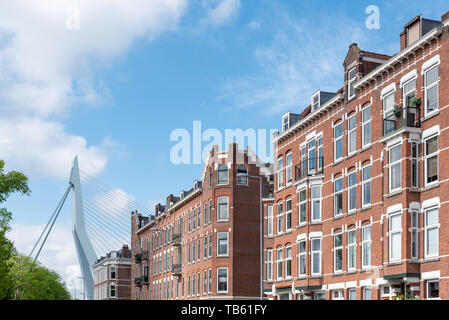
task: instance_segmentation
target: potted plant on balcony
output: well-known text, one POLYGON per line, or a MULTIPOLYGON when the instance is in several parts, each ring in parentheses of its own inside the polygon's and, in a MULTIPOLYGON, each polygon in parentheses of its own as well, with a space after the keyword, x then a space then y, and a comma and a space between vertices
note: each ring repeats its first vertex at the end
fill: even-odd
POLYGON ((396 117, 400 117, 401 115, 401 111, 398 105, 394 105, 394 109, 393 112, 396 117))
POLYGON ((415 97, 412 101, 411 104, 411 105, 415 107, 419 107, 422 103, 422 99, 420 98, 415 97))

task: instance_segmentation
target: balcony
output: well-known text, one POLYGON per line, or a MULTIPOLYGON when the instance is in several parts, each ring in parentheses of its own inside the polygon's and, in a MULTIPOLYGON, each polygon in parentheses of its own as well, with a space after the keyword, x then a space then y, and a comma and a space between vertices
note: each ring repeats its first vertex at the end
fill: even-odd
POLYGON ((172 264, 172 266, 171 270, 173 274, 173 275, 177 276, 181 276, 182 269, 182 265, 180 264, 172 264))
POLYGON ((420 117, 420 107, 411 107, 411 106, 396 110, 394 113, 386 117, 383 121, 383 136, 386 136, 398 130, 406 127, 415 128, 421 128, 420 117))
POLYGON ((323 157, 316 157, 318 158, 313 158, 307 159, 307 158, 299 163, 299 164, 295 166, 295 181, 298 181, 304 178, 315 175, 324 173, 323 172, 323 163, 324 165, 323 157))
POLYGON ((181 246, 181 243, 182 237, 180 233, 176 233, 175 235, 175 232, 172 236, 173 247, 174 246, 181 246))
POLYGON ((135 260, 135 263, 141 263, 142 261, 142 259, 143 255, 141 251, 137 251, 139 252, 136 252, 134 256, 135 260))
POLYGON ((135 277, 134 282, 134 283, 137 287, 141 287, 142 286, 143 278, 142 276, 138 276, 140 277, 135 277))

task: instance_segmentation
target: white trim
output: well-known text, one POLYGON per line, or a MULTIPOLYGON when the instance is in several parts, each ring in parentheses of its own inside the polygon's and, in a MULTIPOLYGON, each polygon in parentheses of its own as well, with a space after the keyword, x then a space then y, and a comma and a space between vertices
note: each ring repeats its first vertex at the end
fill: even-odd
POLYGON ((411 202, 409 205, 410 212, 411 211, 415 210, 419 211, 420 209, 420 203, 418 202, 411 202))
POLYGON ((309 235, 309 239, 314 238, 322 237, 322 232, 320 231, 316 231, 318 232, 310 232, 309 235))
POLYGON ((388 94, 389 94, 396 91, 396 83, 394 82, 392 83, 381 90, 381 99, 388 94))
POLYGON ((421 273, 421 279, 424 280, 428 280, 439 279, 440 277, 440 270, 435 271, 425 272, 421 273))
POLYGON ((353 281, 349 282, 346 282, 346 288, 356 288, 357 286, 357 281, 353 281))
POLYGON ((438 54, 436 55, 425 62, 422 66, 422 67, 421 75, 425 75, 424 74, 427 70, 428 69, 440 64, 440 55, 438 54))
POLYGON ((330 284, 328 286, 328 290, 334 290, 345 289, 345 284, 343 281, 342 283, 338 283, 330 284))
POLYGON ((360 287, 368 287, 372 286, 372 279, 369 279, 365 280, 360 280, 360 287))
POLYGON ((423 210, 424 210, 431 207, 438 206, 439 209, 440 205, 440 199, 439 197, 436 197, 423 201, 422 206, 423 210))
POLYGON ((298 235, 296 239, 297 242, 299 242, 303 240, 306 240, 307 238, 307 234, 305 233, 298 235))
POLYGON ((382 285, 386 285, 388 284, 388 280, 386 280, 383 278, 377 278, 376 281, 376 285, 378 286, 382 285))
POLYGON ((422 143, 424 143, 426 139, 434 135, 439 135, 440 133, 440 126, 438 125, 436 125, 428 129, 423 131, 422 136, 422 143))
POLYGON ((306 142, 315 138, 316 134, 316 131, 314 131, 312 132, 306 136, 306 142))
POLYGON ((413 70, 402 77, 400 81, 400 86, 398 87, 402 88, 405 83, 415 78, 417 78, 418 74, 416 69, 413 70))
POLYGON ((400 204, 399 202, 399 204, 394 205, 387 208, 387 214, 397 213, 398 212, 402 212, 403 207, 401 202, 400 204))

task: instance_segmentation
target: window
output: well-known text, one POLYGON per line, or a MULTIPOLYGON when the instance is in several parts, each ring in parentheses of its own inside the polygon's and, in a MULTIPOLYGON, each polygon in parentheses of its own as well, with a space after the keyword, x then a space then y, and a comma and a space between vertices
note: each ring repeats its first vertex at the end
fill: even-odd
POLYGON ((341 124, 336 125, 334 129, 334 161, 337 161, 343 158, 343 123, 339 123, 341 124))
POLYGON ((311 250, 312 264, 311 262, 312 268, 312 275, 320 275, 321 273, 321 238, 312 238, 311 240, 312 252, 311 250))
POLYGON ((427 286, 427 299, 435 299, 439 298, 439 281, 437 280, 428 280, 427 283, 426 288, 427 286))
POLYGON ((342 256, 343 252, 342 233, 334 235, 334 272, 337 273, 342 272, 342 256))
POLYGON ((191 288, 190 285, 191 287, 190 279, 190 275, 188 275, 187 286, 188 287, 187 290, 187 297, 191 296, 190 295, 190 291, 191 293, 190 289, 191 288))
POLYGON ((283 160, 281 157, 278 161, 278 167, 277 165, 278 171, 277 170, 278 185, 278 189, 283 187, 283 160))
POLYGON ((362 227, 362 268, 366 268, 371 266, 371 226, 364 226, 366 227, 362 227))
POLYGON ((212 247, 212 235, 207 236, 209 237, 208 244, 208 254, 209 258, 211 257, 212 247))
POLYGON ((196 259, 196 252, 195 248, 196 250, 195 244, 196 246, 195 241, 195 239, 192 244, 192 263, 194 263, 196 259))
POLYGON ((298 273, 299 276, 305 276, 306 274, 306 242, 307 241, 303 240, 298 243, 298 264, 299 268, 298 273))
POLYGON ((363 300, 371 300, 371 287, 364 287, 363 290, 363 300))
POLYGON ((318 109, 319 109, 320 105, 320 93, 318 93, 313 96, 312 97, 312 111, 314 111, 318 109))
POLYGON ((412 210, 411 215, 411 258, 414 259, 418 259, 418 247, 419 227, 418 217, 419 218, 418 212, 412 210))
POLYGON ((190 220, 191 220, 190 212, 187 213, 188 219, 188 221, 187 225, 188 229, 188 233, 190 232, 191 228, 191 224, 190 220))
POLYGON ((228 291, 228 268, 217 268, 217 293, 227 293, 228 291))
POLYGON ((418 160, 419 156, 418 151, 418 142, 412 141, 411 144, 411 172, 411 187, 414 188, 418 188, 418 179, 419 173, 418 160))
POLYGON ((192 230, 193 232, 196 228, 196 224, 197 220, 196 215, 197 212, 196 212, 195 208, 193 208, 192 213, 192 230))
POLYGON ((110 279, 116 279, 116 268, 115 266, 111 266, 110 271, 110 279))
POLYGON ((203 295, 206 295, 207 291, 207 272, 205 269, 203 272, 203 295))
POLYGON ((311 174, 316 171, 316 155, 315 151, 316 145, 316 141, 314 140, 310 140, 312 141, 308 142, 308 159, 309 157, 308 165, 308 173, 311 174))
POLYGON ((356 300, 356 289, 354 288, 352 288, 348 290, 348 296, 349 300, 356 300))
POLYGON ((348 271, 352 271, 355 270, 356 266, 356 248, 357 244, 356 243, 356 231, 354 230, 349 230, 347 234, 348 244, 347 248, 348 252, 348 271))
POLYGON ((267 250, 267 281, 272 281, 273 277, 273 251, 271 250, 267 250))
POLYGON ((277 206, 277 216, 276 214, 277 220, 277 234, 282 234, 283 232, 283 204, 281 203, 280 202, 277 206))
POLYGON ((281 280, 282 279, 283 263, 283 250, 282 248, 278 248, 276 254, 277 254, 276 259, 277 257, 277 280, 281 280))
POLYGON ((350 155, 356 152, 356 113, 348 118, 348 155, 350 155))
POLYGON ((368 106, 362 110, 362 146, 363 148, 369 146, 371 143, 371 106, 368 106))
POLYGON ((227 256, 228 254, 228 233, 226 232, 218 232, 217 235, 217 256, 227 256))
POLYGON ((285 214, 286 218, 286 232, 287 232, 291 231, 292 221, 291 216, 292 218, 292 201, 293 200, 289 199, 287 200, 286 201, 286 210, 285 214))
POLYGON ((343 178, 339 178, 334 181, 334 214, 335 216, 339 216, 343 214, 343 178))
POLYGON ((197 272, 197 296, 201 295, 200 294, 200 287, 201 289, 200 282, 200 272, 197 272))
POLYGON ((267 234, 269 237, 273 236, 273 206, 268 206, 267 209, 267 234))
POLYGON ((199 229, 201 225, 201 208, 199 205, 197 208, 197 229, 199 229))
POLYGON ((111 284, 110 287, 110 296, 111 298, 115 298, 116 296, 116 288, 115 284, 111 284))
POLYGON ((390 182, 389 186, 390 190, 388 191, 392 192, 397 190, 401 188, 401 145, 397 145, 389 149, 389 174, 390 182))
POLYGON ((240 185, 248 185, 248 171, 245 165, 240 165, 238 166, 237 175, 237 184, 240 185))
POLYGON ((332 300, 344 300, 344 290, 342 289, 338 290, 334 290, 330 291, 332 292, 332 300))
POLYGON ((324 292, 315 292, 314 295, 314 300, 326 300, 326 293, 324 292))
POLYGON ((226 164, 220 164, 218 168, 218 185, 228 184, 228 168, 226 164))
POLYGON ((318 149, 318 154, 317 169, 320 170, 323 168, 323 162, 322 145, 322 137, 320 137, 317 139, 318 149))
POLYGON ((292 251, 291 247, 286 247, 285 252, 285 274, 286 278, 291 278, 292 272, 291 274, 292 268, 291 270, 292 264, 292 256, 291 251, 292 251))
POLYGON ((321 220, 321 186, 312 186, 311 190, 312 198, 312 222, 322 221, 321 220))
POLYGON ((207 203, 205 202, 203 206, 203 225, 204 227, 207 223, 207 203))
POLYGON ((425 167, 426 185, 434 182, 438 181, 438 137, 436 136, 425 140, 425 167))
POLYGON ((212 168, 209 168, 209 188, 213 187, 212 186, 212 175, 213 177, 212 172, 212 168))
POLYGON ((439 74, 439 68, 440 67, 436 66, 426 71, 425 72, 425 115, 427 115, 437 110, 438 110, 438 96, 439 74))
POLYGON ((355 97, 355 91, 354 84, 356 81, 357 72, 356 74, 356 68, 354 67, 353 69, 349 70, 348 75, 348 100, 353 99, 351 98, 355 97))
POLYGON ((193 273, 192 276, 192 296, 195 296, 195 273, 193 273))
POLYGON ((209 204, 209 215, 208 222, 211 223, 212 221, 212 201, 210 198, 208 202, 209 204))
POLYGON ((384 130, 384 135, 386 135, 394 131, 395 129, 395 122, 393 118, 392 120, 394 109, 394 105, 395 91, 393 91, 383 96, 383 108, 384 130))
POLYGON ((191 248, 190 250, 190 244, 188 244, 187 260, 188 265, 190 263, 190 259, 191 251, 190 252, 191 248))
POLYGON ((208 293, 210 294, 212 291, 212 273, 211 269, 208 269, 208 293))
POLYGON ((203 259, 206 259, 207 257, 207 237, 204 237, 203 244, 203 259))
POLYGON ((356 173, 355 171, 348 174, 348 212, 351 212, 356 210, 356 173))
POLYGON ((228 197, 219 197, 218 200, 218 214, 217 221, 227 221, 229 217, 228 206, 228 197))
POLYGON ((413 99, 416 97, 416 79, 412 79, 404 84, 403 89, 403 103, 405 108, 412 107, 413 107, 412 104, 413 99))
POLYGON ((291 153, 286 156, 286 181, 287 185, 292 183, 292 155, 291 153))
POLYGON ((400 214, 394 214, 396 215, 391 215, 389 219, 389 236, 390 244, 389 242, 390 257, 390 261, 394 261, 402 259, 401 258, 401 235, 402 231, 401 226, 401 221, 402 215, 400 214))
POLYGON ((439 225, 438 208, 434 208, 425 211, 425 257, 431 257, 438 256, 439 239, 439 225))
POLYGON ((197 261, 200 261, 201 253, 201 243, 200 239, 197 239, 197 261))
POLYGON ((362 169, 362 206, 365 207, 370 205, 371 203, 371 165, 370 165, 363 168, 362 169))
POLYGON ((287 131, 289 128, 289 114, 287 114, 283 116, 282 121, 282 129, 283 131, 287 131))
POLYGON ((299 225, 307 223, 306 222, 306 189, 302 189, 299 193, 299 225))

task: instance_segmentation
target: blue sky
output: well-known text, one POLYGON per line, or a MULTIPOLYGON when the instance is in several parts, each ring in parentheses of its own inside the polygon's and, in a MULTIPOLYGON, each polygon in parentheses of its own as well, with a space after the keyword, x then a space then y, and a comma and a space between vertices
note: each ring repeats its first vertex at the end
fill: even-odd
MULTIPOLYGON (((23 226, 15 231, 14 238, 22 248, 28 248, 32 240, 24 234, 25 230, 38 229, 49 217, 66 187, 71 160, 75 154, 80 154, 80 166, 107 184, 124 190, 141 203, 153 207, 156 201, 165 199, 170 192, 177 195, 182 188, 189 189, 201 173, 201 165, 173 165, 170 161, 170 134, 174 129, 183 128, 191 132, 193 120, 201 120, 203 128, 279 129, 282 114, 288 111, 299 112, 309 103, 311 94, 318 89, 336 92, 343 84, 342 64, 350 43, 357 42, 362 50, 393 54, 399 50, 399 35, 405 23, 422 12, 426 18, 438 19, 449 8, 444 1, 423 2, 414 0, 402 1, 326 1, 210 0, 130 1, 97 1, 43 1, 31 5, 24 0, 0 5, 5 7, 0 12, 0 141, 0 157, 6 160, 7 168, 20 170, 29 175, 32 195, 28 197, 13 196, 6 205, 14 212, 14 223, 23 226), (368 30, 365 26, 367 5, 377 5, 380 10, 380 30, 368 30), (68 30, 64 27, 68 7, 74 5, 79 7, 80 29, 68 30)), ((66 206, 58 222, 66 227, 71 221, 70 206, 66 206)), ((59 262, 57 269, 62 270, 65 263, 59 262)), ((57 263, 48 258, 47 264, 57 263)))

